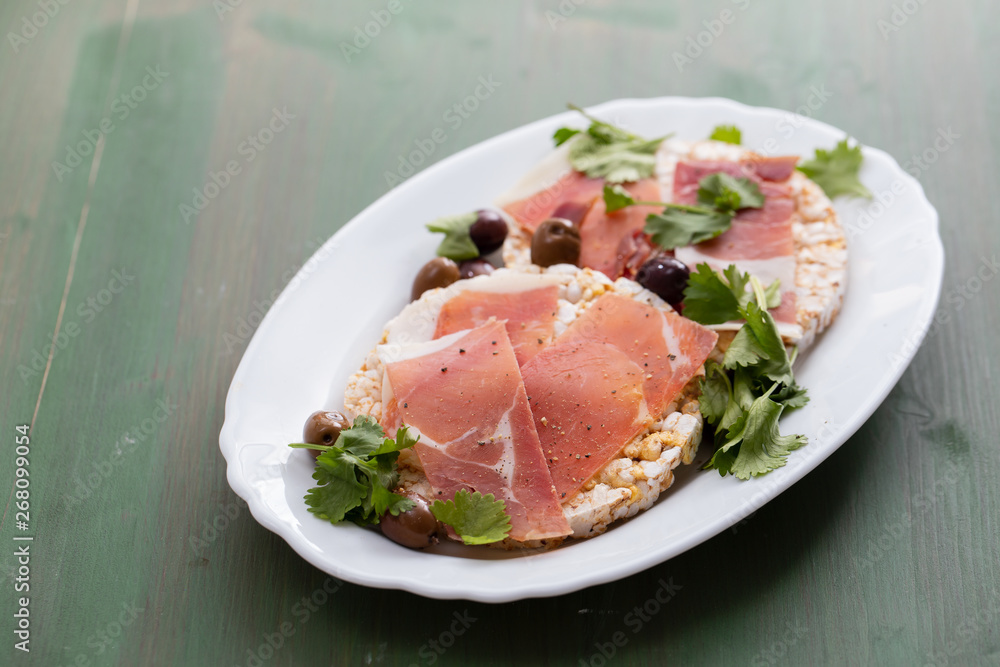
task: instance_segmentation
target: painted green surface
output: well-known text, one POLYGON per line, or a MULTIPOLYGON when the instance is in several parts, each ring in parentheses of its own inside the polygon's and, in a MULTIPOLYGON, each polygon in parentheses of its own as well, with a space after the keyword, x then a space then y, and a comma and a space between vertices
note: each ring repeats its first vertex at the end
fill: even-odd
POLYGON ((1 489, 13 489, 14 425, 31 422, 31 654, 14 650, 14 507, 6 502, 0 530, 0 663, 43 665, 406 665, 601 664, 614 647, 609 664, 785 664, 1000 665, 1000 423, 993 386, 998 375, 998 223, 1000 50, 995 33, 1000 13, 994 2, 646 2, 402 3, 403 10, 356 54, 341 48, 388 3, 242 2, 220 13, 221 3, 74 1, 61 6, 29 40, 11 40, 41 9, 39 3, 14 0, 0 4, 0 253, 1 489), (555 598, 498 606, 439 600, 330 582, 258 523, 229 489, 217 443, 227 388, 245 345, 238 330, 324 239, 388 188, 384 174, 486 75, 502 84, 439 148, 431 163, 495 134, 576 104, 657 95, 719 96, 793 110, 807 103, 813 87, 830 93, 815 115, 905 162, 926 151, 935 158, 918 176, 940 212, 947 257, 942 319, 898 385, 869 422, 826 463, 747 522, 660 566, 618 582, 555 598), (106 118, 113 123, 98 161, 88 154, 67 174, 52 167, 106 118), (241 171, 188 223, 179 210, 231 160, 241 171), (680 72, 673 57, 725 11, 734 19, 680 72), (651 598, 663 581, 681 588, 638 632, 628 614, 651 598), (291 117, 269 145, 253 154, 243 142, 266 125, 276 110, 291 117), (158 66, 168 74, 123 116, 122 98, 158 66), (456 613, 469 625, 440 656, 429 642, 447 643, 456 613), (58 322, 62 336, 45 377, 49 340, 58 322), (957 136, 947 150, 933 153, 938 132, 957 136), (309 612, 302 599, 326 600, 309 612))

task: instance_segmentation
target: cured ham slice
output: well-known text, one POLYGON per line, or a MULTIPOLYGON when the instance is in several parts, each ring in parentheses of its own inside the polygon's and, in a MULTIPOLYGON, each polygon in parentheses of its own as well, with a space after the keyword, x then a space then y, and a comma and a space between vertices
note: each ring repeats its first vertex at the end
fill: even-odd
MULTIPOLYGON (((786 291, 782 293, 782 299, 780 305, 776 308, 770 309, 770 313, 775 320, 776 324, 780 323, 793 323, 797 321, 796 304, 795 292, 791 291, 786 291)), ((779 324, 779 333, 782 326, 779 324)))
POLYGON ((796 324, 795 281, 796 261, 792 223, 795 207, 788 179, 793 173, 797 157, 777 157, 738 161, 714 160, 678 161, 674 174, 674 201, 683 204, 696 204, 699 180, 711 174, 722 172, 734 177, 746 177, 757 184, 765 198, 762 209, 741 209, 734 218, 731 228, 714 239, 692 246, 675 249, 676 257, 692 268, 701 263, 706 263, 718 272, 733 264, 768 284, 776 279, 781 281, 782 305, 771 312, 777 323, 796 324))
POLYGON ((545 345, 552 340, 555 315, 558 305, 560 282, 557 276, 523 273, 500 269, 490 275, 460 280, 447 287, 430 293, 406 306, 400 314, 386 325, 386 343, 397 345, 429 341, 457 331, 476 327, 486 323, 492 316, 500 320, 507 319, 507 328, 519 360, 527 360, 541 344, 536 343, 540 337, 545 345))
POLYGON ((601 297, 575 321, 559 339, 560 343, 576 340, 589 340, 611 345, 622 351, 643 373, 643 392, 651 412, 660 415, 689 380, 697 373, 716 343, 717 335, 710 330, 673 312, 665 312, 643 302, 616 293, 608 293, 601 297))
MULTIPOLYGON (((608 214, 602 197, 596 201, 580 225, 581 246, 580 265, 603 273, 613 279, 620 277, 621 273, 616 273, 619 260, 619 250, 625 240, 644 228, 647 216, 661 211, 663 207, 634 205, 608 214)), ((638 201, 659 201, 661 197, 658 182, 651 177, 634 183, 625 184, 624 188, 638 201)))
MULTIPOLYGON (((608 214, 603 199, 604 180, 589 178, 578 172, 570 170, 562 174, 554 184, 525 198, 504 203, 501 207, 529 232, 533 232, 541 222, 553 216, 566 217, 579 224, 581 243, 580 266, 600 271, 613 279, 623 275, 620 268, 625 263, 620 254, 620 247, 637 232, 643 230, 647 215, 660 211, 660 206, 633 206, 608 214)), ((659 201, 661 197, 658 180, 651 178, 623 185, 637 201, 659 201)))
POLYGON ((791 231, 791 215, 794 210, 794 205, 791 200, 785 198, 765 200, 764 208, 759 210, 747 209, 740 211, 733 221, 731 228, 716 238, 697 244, 698 251, 704 255, 724 259, 745 259, 758 260, 776 257, 790 256, 794 254, 794 241, 791 231), (780 216, 781 221, 773 221, 780 216))
POLYGON ((454 333, 434 341, 401 346, 380 346, 379 353, 384 365, 383 390, 383 427, 392 435, 404 422, 421 435, 414 448, 435 495, 449 500, 462 488, 503 499, 511 519, 511 539, 522 541, 570 535, 571 530, 563 514, 543 456, 514 351, 503 324, 495 320, 474 329, 454 333))
POLYGON ((753 170, 754 162, 710 161, 682 161, 677 164, 674 177, 674 195, 673 200, 677 203, 692 205, 697 204, 697 196, 700 180, 709 175, 716 173, 725 173, 736 178, 747 178, 755 182, 765 197, 765 207, 761 209, 745 209, 739 212, 737 216, 754 220, 782 221, 789 217, 794 208, 781 208, 773 209, 765 216, 760 211, 767 211, 767 203, 772 200, 782 200, 790 198, 791 192, 789 185, 784 182, 777 183, 763 180, 753 170))
POLYGON ((642 390, 643 371, 623 353, 610 344, 581 340, 557 345, 537 356, 524 368, 525 386, 531 397, 531 406, 540 440, 556 490, 562 500, 573 497, 587 480, 614 458, 626 443, 652 421, 642 390))
POLYGON ((541 287, 507 292, 463 291, 443 304, 439 313, 434 338, 438 338, 459 331, 476 327, 488 322, 492 316, 504 322, 519 365, 523 364, 552 341, 558 302, 558 288, 555 284, 541 287))
POLYGON ((716 343, 717 335, 701 325, 622 295, 605 293, 560 336, 521 368, 541 446, 560 499, 574 496, 586 481, 611 460, 632 439, 660 417, 681 390, 700 369, 716 343))
POLYGON ((560 177, 550 186, 537 192, 526 198, 507 203, 501 207, 529 232, 533 232, 541 222, 552 217, 558 207, 568 205, 574 205, 585 210, 602 196, 604 179, 592 179, 579 172, 571 170, 560 177))
POLYGON ((799 160, 799 156, 780 156, 772 157, 754 156, 744 161, 744 164, 750 165, 754 173, 765 181, 783 182, 788 180, 793 174, 799 160))
POLYGON ((657 250, 647 235, 642 231, 637 231, 621 240, 616 255, 615 267, 612 273, 616 276, 634 279, 642 266, 657 250))
POLYGON ((674 184, 676 193, 693 185, 696 192, 698 181, 711 174, 722 172, 736 178, 743 177, 748 178, 757 183, 766 196, 769 192, 776 194, 783 192, 788 193, 787 182, 793 173, 798 160, 797 156, 757 158, 738 161, 726 160, 692 160, 679 162, 676 169, 674 184))

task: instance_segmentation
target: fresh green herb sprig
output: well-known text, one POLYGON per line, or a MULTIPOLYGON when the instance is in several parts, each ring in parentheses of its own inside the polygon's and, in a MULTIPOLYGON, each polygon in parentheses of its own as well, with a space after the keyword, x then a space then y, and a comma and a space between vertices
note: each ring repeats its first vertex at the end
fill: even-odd
POLYGON ((788 354, 773 318, 767 310, 781 303, 778 281, 766 288, 754 277, 741 273, 732 264, 720 275, 705 264, 699 264, 685 291, 684 316, 704 324, 715 324, 736 319, 746 320, 725 353, 722 363, 711 361, 706 363, 705 376, 700 382, 702 394, 700 401, 702 415, 715 429, 716 452, 704 468, 718 470, 721 475, 732 474, 744 480, 784 466, 790 452, 807 444, 807 437, 800 435, 781 436, 778 421, 784 410, 801 407, 808 402, 806 390, 795 383, 792 367, 794 356, 788 354))
POLYGON ((862 184, 859 178, 859 173, 863 160, 863 155, 860 144, 850 147, 846 138, 836 145, 832 150, 816 149, 814 159, 801 164, 797 168, 821 187, 830 199, 843 194, 863 198, 872 198, 872 192, 862 184))
POLYGON ((671 205, 661 213, 648 215, 644 231, 650 236, 653 243, 666 250, 702 243, 720 235, 732 226, 733 213, 702 207, 671 205))
MULTIPOLYGON (((747 289, 751 279, 748 274, 741 274, 735 265, 730 265, 720 276, 705 263, 696 266, 696 270, 691 275, 685 292, 684 309, 684 316, 705 325, 713 325, 743 319, 743 312, 750 303, 758 305, 756 292, 747 289)), ((776 280, 764 289, 766 308, 775 308, 781 304, 780 281, 776 280)))
POLYGON ((398 484, 397 459, 400 451, 415 445, 419 438, 411 436, 405 426, 398 429, 395 439, 387 438, 381 426, 368 416, 359 416, 350 428, 343 430, 334 445, 328 446, 301 443, 289 444, 294 448, 306 448, 320 451, 313 477, 319 484, 307 492, 305 499, 310 512, 335 524, 346 520, 361 525, 376 524, 385 512, 397 515, 414 507, 413 501, 391 491, 398 484))
POLYGON ((556 147, 576 137, 569 149, 569 160, 572 167, 592 178, 602 178, 608 183, 632 182, 653 176, 656 164, 655 154, 663 140, 672 135, 650 140, 591 116, 580 107, 570 104, 569 108, 579 112, 592 122, 586 130, 564 127, 557 129, 553 136, 556 147))
POLYGON ((603 199, 605 203, 605 212, 612 213, 627 207, 635 205, 660 206, 672 206, 672 204, 655 201, 643 201, 637 200, 621 185, 605 183, 603 190, 603 199))
POLYGON ((454 499, 445 501, 437 500, 430 507, 431 511, 438 520, 451 526, 467 545, 489 544, 503 540, 511 529, 510 518, 505 511, 505 503, 501 500, 496 500, 493 494, 482 495, 479 491, 471 493, 464 488, 455 493, 454 499))
POLYGON ((698 199, 700 203, 720 211, 733 213, 742 208, 763 208, 765 198, 756 183, 746 177, 735 178, 723 172, 718 172, 706 176, 699 181, 698 199))
POLYGON ((476 212, 442 217, 426 224, 426 228, 432 232, 446 234, 436 250, 436 254, 441 257, 446 257, 457 262, 480 257, 480 252, 470 236, 470 229, 479 216, 476 212))
MULTIPOLYGON (((381 426, 368 416, 359 416, 351 427, 343 430, 334 445, 328 446, 294 442, 288 447, 320 450, 313 477, 320 485, 308 490, 305 500, 311 513, 334 524, 349 520, 361 526, 379 523, 380 517, 388 512, 395 516, 414 507, 413 501, 391 491, 398 483, 397 461, 400 451, 414 446, 420 438, 411 436, 406 425, 399 428, 394 439, 387 438, 381 426)), ((435 502, 429 507, 437 519, 453 527, 466 545, 486 544, 503 540, 511 529, 510 519, 505 510, 505 503, 491 494, 484 496, 478 492, 470 493, 464 489, 457 492, 453 500, 435 502)))
POLYGON ((714 128, 709 139, 737 145, 741 145, 741 131, 736 125, 719 125, 714 128))
POLYGON ((727 174, 720 172, 706 176, 699 181, 698 199, 700 206, 690 206, 664 202, 637 201, 623 186, 604 184, 604 198, 606 211, 610 213, 632 205, 664 206, 664 210, 658 214, 649 214, 644 231, 651 236, 653 243, 666 250, 703 242, 720 235, 731 227, 733 217, 740 208, 762 208, 765 199, 755 182, 745 178, 735 178, 727 174))

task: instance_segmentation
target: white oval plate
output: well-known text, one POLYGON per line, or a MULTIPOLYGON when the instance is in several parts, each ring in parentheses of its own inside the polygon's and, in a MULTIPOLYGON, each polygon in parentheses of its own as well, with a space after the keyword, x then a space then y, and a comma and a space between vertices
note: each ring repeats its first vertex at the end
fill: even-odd
MULTIPOLYGON (((835 206, 850 236, 849 281, 842 312, 836 322, 797 363, 797 380, 810 390, 811 403, 781 420, 782 432, 806 433, 811 444, 791 455, 788 466, 748 483, 687 467, 654 507, 603 535, 544 553, 512 553, 447 544, 427 553, 401 547, 372 530, 326 523, 309 514, 302 497, 311 484, 312 457, 284 445, 299 440, 303 422, 313 410, 341 405, 344 383, 380 336, 384 324, 406 304, 413 275, 433 253, 438 239, 422 226, 434 218, 487 206, 552 149, 551 133, 561 125, 585 126, 579 114, 567 112, 518 128, 460 152, 408 180, 361 212, 318 250, 273 305, 248 346, 230 387, 220 441, 232 489, 247 502, 256 520, 285 539, 304 559, 335 577, 367 586, 401 589, 433 598, 499 602, 557 595, 622 578, 669 559, 742 520, 815 468, 866 421, 901 376, 929 327, 941 287, 944 261, 937 216, 918 183, 886 153, 865 146, 861 180, 879 197, 872 201, 838 199, 835 206)), ((615 100, 590 109, 592 113, 649 137, 674 132, 679 139, 703 139, 719 124, 735 124, 743 130, 744 146, 769 153, 811 156, 816 148, 832 148, 846 133, 823 123, 776 109, 750 107, 723 99, 656 98, 615 100)))

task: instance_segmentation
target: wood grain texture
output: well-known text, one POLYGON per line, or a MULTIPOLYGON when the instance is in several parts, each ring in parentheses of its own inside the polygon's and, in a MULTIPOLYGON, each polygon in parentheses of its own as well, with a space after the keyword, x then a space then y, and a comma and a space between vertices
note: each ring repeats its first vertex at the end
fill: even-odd
MULTIPOLYGON (((987 0, 959 2, 620 2, 418 3, 402 0, 403 11, 349 61, 342 48, 387 3, 243 2, 222 13, 210 3, 73 0, 16 49, 7 36, 0 50, 0 370, 0 441, 13 446, 13 425, 35 420, 32 435, 32 653, 13 650, 14 565, 8 553, 0 566, 3 664, 218 665, 602 664, 613 646, 615 664, 961 665, 1000 664, 1000 417, 993 387, 998 376, 1000 206, 994 193, 1000 170, 998 7, 987 0), (555 598, 492 606, 339 584, 300 559, 284 542, 258 525, 228 486, 217 442, 228 384, 259 316, 319 244, 389 187, 386 177, 418 140, 440 127, 448 134, 427 164, 573 103, 662 95, 718 96, 795 111, 818 89, 829 98, 810 113, 910 165, 939 211, 948 264, 938 320, 904 377, 866 425, 823 465, 741 525, 660 566, 618 582, 555 598), (105 120, 112 122, 98 161, 88 154, 66 174, 52 167, 105 120), (494 94, 455 128, 443 115, 474 89, 481 75, 501 83, 494 94), (726 9, 734 20, 681 70, 673 58, 726 9), (181 209, 231 161, 240 170, 187 222, 181 209), (169 73, 124 115, 116 103, 157 66, 169 73), (671 601, 637 625, 634 619, 663 582, 681 587, 671 601), (277 112, 289 120, 259 151, 250 144, 277 112), (43 391, 42 380, 61 303, 65 345, 56 345, 43 391), (460 636, 448 636, 457 614, 470 626, 460 636)), ((18 34, 40 6, 16 0, 0 5, 0 28, 18 34)), ((16 533, 8 505, 0 527, 6 545, 16 533)), ((0 465, 2 494, 14 486, 10 463, 0 465)))

